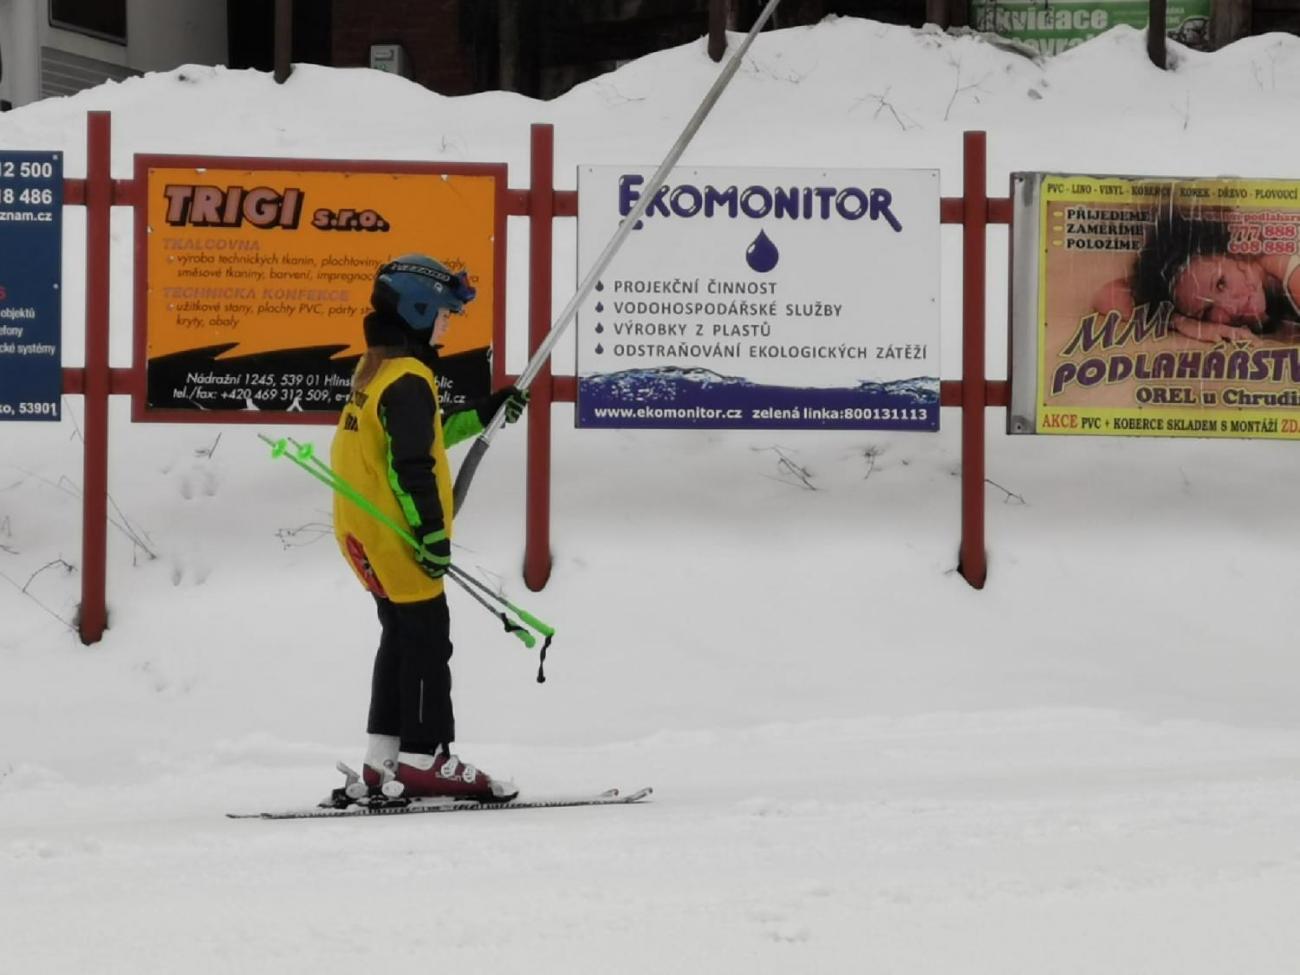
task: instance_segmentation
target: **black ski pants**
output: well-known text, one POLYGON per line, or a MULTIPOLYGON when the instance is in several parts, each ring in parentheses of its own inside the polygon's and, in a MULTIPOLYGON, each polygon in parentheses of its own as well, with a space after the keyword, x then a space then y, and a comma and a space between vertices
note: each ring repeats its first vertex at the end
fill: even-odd
POLYGON ((448 604, 444 594, 433 599, 411 603, 398 603, 375 597, 382 631, 374 666, 367 733, 400 737, 403 751, 432 754, 440 743, 449 748, 455 737, 450 660, 452 653, 448 604))

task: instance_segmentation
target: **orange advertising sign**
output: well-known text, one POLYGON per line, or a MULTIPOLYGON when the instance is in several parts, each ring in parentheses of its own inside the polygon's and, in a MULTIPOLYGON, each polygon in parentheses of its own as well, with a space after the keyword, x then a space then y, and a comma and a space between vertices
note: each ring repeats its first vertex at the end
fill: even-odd
POLYGON ((500 204, 505 167, 330 163, 319 161, 137 157, 148 204, 136 210, 144 225, 144 282, 137 281, 137 347, 147 364, 147 410, 336 411, 345 400, 351 371, 364 348, 363 323, 377 266, 406 253, 424 253, 455 270, 466 270, 479 296, 455 322, 441 349, 444 401, 486 394, 490 385, 490 346, 501 303, 498 277, 504 222, 500 204))

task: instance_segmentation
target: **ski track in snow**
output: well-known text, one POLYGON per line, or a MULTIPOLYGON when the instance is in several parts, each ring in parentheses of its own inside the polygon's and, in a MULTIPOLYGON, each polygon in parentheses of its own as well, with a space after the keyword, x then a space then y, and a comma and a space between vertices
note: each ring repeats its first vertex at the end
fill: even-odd
POLYGON ((594 970, 613 958, 628 972, 745 970, 775 972, 861 964, 873 970, 1093 972, 1099 957, 1114 951, 1130 970, 1222 970, 1251 941, 1252 972, 1287 972, 1300 942, 1285 921, 1300 885, 1294 810, 1300 802, 1300 744, 1291 734, 1138 722, 1102 712, 1049 712, 772 726, 739 732, 678 733, 600 748, 483 749, 498 766, 508 752, 537 781, 560 784, 654 781, 657 795, 647 806, 303 823, 230 822, 213 818, 214 809, 288 805, 320 792, 320 765, 219 764, 201 772, 164 775, 144 790, 107 786, 82 790, 56 782, 0 791, 0 866, 7 886, 23 895, 6 913, 15 930, 5 955, 18 971, 347 971, 377 949, 388 962, 520 965, 526 960, 538 970, 594 970), (69 916, 81 919, 75 941, 60 936, 69 916), (104 960, 104 944, 118 945, 122 968, 104 960))

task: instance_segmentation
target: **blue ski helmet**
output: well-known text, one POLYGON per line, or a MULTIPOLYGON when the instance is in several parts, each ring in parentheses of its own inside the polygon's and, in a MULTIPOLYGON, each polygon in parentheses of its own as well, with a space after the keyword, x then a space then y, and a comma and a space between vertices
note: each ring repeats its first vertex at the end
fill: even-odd
POLYGON ((454 313, 462 312, 465 305, 476 297, 476 290, 470 285, 466 271, 454 273, 442 264, 422 254, 408 254, 394 259, 378 268, 370 303, 377 311, 393 313, 410 328, 417 331, 430 331, 440 310, 445 308, 454 313))

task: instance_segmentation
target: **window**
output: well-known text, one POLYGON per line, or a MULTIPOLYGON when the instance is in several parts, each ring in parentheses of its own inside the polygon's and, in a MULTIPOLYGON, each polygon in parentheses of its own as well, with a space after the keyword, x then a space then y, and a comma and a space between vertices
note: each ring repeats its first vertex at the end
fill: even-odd
POLYGON ((49 22, 53 26, 88 34, 119 43, 126 43, 126 0, 49 0, 49 22))

